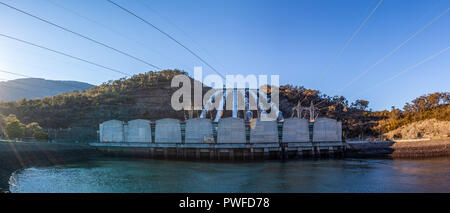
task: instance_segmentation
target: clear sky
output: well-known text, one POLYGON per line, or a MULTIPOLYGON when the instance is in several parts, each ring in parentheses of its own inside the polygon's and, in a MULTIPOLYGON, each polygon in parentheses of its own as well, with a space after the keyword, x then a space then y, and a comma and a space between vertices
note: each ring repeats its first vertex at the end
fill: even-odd
MULTIPOLYGON (((392 106, 400 107, 414 98, 427 93, 450 90, 450 52, 446 48, 450 46, 450 12, 443 14, 450 6, 450 0, 384 0, 340 55, 339 53, 358 28, 380 2, 379 0, 194 0, 114 0, 119 4, 135 12, 170 34, 197 53, 223 74, 280 74, 280 84, 291 84, 319 90, 329 95, 343 95, 351 101, 360 98, 371 101, 369 107, 375 110, 388 109, 392 106), (412 38, 408 39, 441 14, 443 15, 412 38), (391 81, 383 82, 401 72, 403 73, 391 81), (366 74, 355 80, 362 72, 366 74), (406 41, 400 48, 394 49, 406 41)), ((152 63, 164 69, 178 68, 192 73, 194 66, 204 66, 204 74, 213 74, 212 70, 181 47, 157 31, 104 0, 0 0, 13 6, 88 36, 152 63)), ((153 68, 18 12, 0 4, 0 33, 36 43, 129 73, 142 73, 153 68)), ((123 77, 119 74, 14 41, 0 37, 0 69, 48 79, 82 81, 98 85, 106 81, 123 77)), ((11 74, 0 73, 0 80, 20 78, 11 74)))

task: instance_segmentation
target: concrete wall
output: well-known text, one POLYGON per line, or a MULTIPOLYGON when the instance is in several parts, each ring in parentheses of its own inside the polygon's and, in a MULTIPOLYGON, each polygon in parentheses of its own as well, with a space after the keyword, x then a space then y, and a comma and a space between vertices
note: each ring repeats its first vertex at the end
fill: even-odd
POLYGON ((180 121, 176 119, 173 119, 167 118, 165 119, 158 120, 156 121, 155 134, 155 142, 158 143, 180 143, 182 142, 181 137, 181 132, 180 121))
POLYGON ((314 121, 313 141, 315 142, 332 141, 342 141, 342 126, 341 122, 337 122, 336 120, 327 118, 319 118, 314 121))
POLYGON ((278 135, 278 123, 275 121, 262 121, 259 119, 252 119, 250 122, 250 143, 278 143, 279 140, 278 135))
POLYGON ((150 121, 149 120, 137 119, 138 120, 133 120, 128 122, 128 124, 125 129, 126 134, 125 141, 128 142, 135 142, 150 143, 152 142, 150 121))
POLYGON ((282 142, 308 142, 310 141, 309 136, 309 122, 307 119, 295 118, 289 118, 284 121, 283 127, 283 131, 282 142))
POLYGON ((227 118, 223 118, 219 121, 218 126, 218 132, 217 139, 218 143, 246 143, 245 128, 244 120, 240 118, 234 118, 231 117, 227 118))
POLYGON ((213 143, 214 141, 212 129, 212 125, 211 120, 207 119, 197 118, 193 118, 195 119, 190 119, 186 121, 185 138, 185 143, 197 143, 208 142, 213 143))
POLYGON ((103 142, 123 142, 124 140, 124 124, 122 121, 116 120, 112 120, 101 123, 99 128, 100 132, 100 141, 103 142))

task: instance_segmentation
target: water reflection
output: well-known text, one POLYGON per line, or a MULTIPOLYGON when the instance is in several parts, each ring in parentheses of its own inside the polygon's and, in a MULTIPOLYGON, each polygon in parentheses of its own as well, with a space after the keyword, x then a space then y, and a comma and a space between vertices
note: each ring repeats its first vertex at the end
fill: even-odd
POLYGON ((450 192, 450 163, 449 158, 439 158, 426 160, 395 160, 361 159, 298 160, 236 163, 214 162, 188 162, 178 161, 123 159, 95 159, 88 162, 63 166, 43 168, 31 168, 17 172, 12 176, 10 190, 14 192, 450 192))

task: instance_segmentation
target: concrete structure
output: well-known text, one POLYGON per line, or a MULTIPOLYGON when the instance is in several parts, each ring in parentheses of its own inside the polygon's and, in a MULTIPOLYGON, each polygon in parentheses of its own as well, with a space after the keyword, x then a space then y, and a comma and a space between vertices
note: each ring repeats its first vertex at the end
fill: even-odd
POLYGON ((232 160, 241 159, 284 159, 308 156, 330 156, 343 155, 347 145, 341 141, 342 123, 332 119, 324 118, 316 119, 313 132, 314 140, 310 142, 309 120, 297 118, 286 119, 283 124, 282 141, 278 143, 278 121, 264 121, 253 119, 250 123, 250 128, 246 130, 244 120, 240 118, 226 118, 220 119, 217 129, 217 144, 213 140, 215 134, 211 120, 200 118, 186 120, 185 139, 183 144, 180 120, 173 119, 163 119, 156 121, 155 134, 155 143, 152 143, 150 120, 134 120, 125 125, 122 121, 112 120, 100 124, 100 141, 89 144, 102 152, 116 156, 175 159, 215 159, 219 160, 228 159, 232 160), (250 142, 247 144, 246 134, 250 135, 250 142))
POLYGON ((246 143, 245 128, 244 120, 240 118, 221 118, 218 124, 218 128, 217 139, 218 143, 246 143))
POLYGON ((313 141, 316 142, 341 142, 342 140, 342 123, 330 118, 319 118, 314 121, 313 135, 313 141))
POLYGON ((103 142, 123 142, 124 140, 124 125, 123 121, 115 120, 109 120, 111 121, 106 121, 100 124, 99 128, 100 134, 100 141, 103 142))
POLYGON ((309 122, 307 119, 295 118, 289 118, 291 119, 286 119, 283 124, 282 138, 282 142, 286 143, 299 142, 310 142, 309 131, 309 122))
POLYGON ((214 143, 132 143, 126 142, 124 143, 90 143, 90 145, 106 154, 110 154, 114 156, 139 157, 165 159, 188 159, 231 160, 237 160, 241 159, 245 160, 260 159, 285 159, 309 156, 341 156, 345 149, 345 143, 340 142, 292 143, 214 143))
POLYGON ((181 133, 180 121, 176 119, 173 119, 168 118, 159 120, 156 121, 155 134, 155 142, 158 143, 180 143, 182 142, 181 133))
POLYGON ((279 142, 278 133, 278 123, 275 121, 262 121, 259 119, 252 119, 250 122, 250 143, 277 143, 279 142))
POLYGON ((190 119, 186 121, 185 136, 185 143, 204 143, 202 142, 212 143, 214 142, 212 122, 208 119, 198 118, 193 118, 195 119, 190 119))
POLYGON ((128 122, 128 123, 125 127, 125 141, 128 142, 133 142, 150 143, 152 142, 151 127, 151 123, 149 120, 137 119, 138 120, 133 120, 128 122))

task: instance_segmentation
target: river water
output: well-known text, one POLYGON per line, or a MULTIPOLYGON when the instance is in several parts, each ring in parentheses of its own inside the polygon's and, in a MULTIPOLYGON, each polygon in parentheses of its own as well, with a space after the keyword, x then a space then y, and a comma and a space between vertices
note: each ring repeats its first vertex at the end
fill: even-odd
POLYGON ((11 176, 10 187, 10 192, 117 192, 121 193, 134 192, 298 192, 450 192, 450 158, 441 158, 421 160, 356 159, 335 159, 303 160, 249 162, 212 162, 180 161, 108 158, 98 158, 83 163, 41 168, 30 168, 16 172, 11 176))

